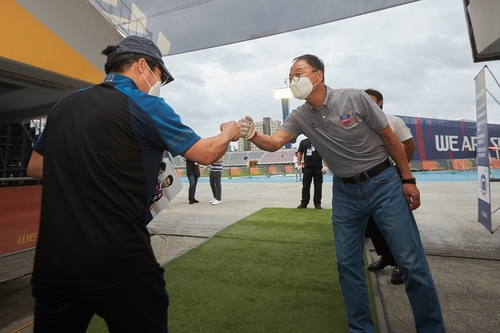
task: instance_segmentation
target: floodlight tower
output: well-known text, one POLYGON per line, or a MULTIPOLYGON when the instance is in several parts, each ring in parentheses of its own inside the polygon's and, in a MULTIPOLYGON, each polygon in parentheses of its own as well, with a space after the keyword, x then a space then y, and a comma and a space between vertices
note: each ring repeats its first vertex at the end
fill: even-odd
MULTIPOLYGON (((281 101, 282 107, 283 123, 289 114, 290 103, 289 99, 293 96, 289 88, 287 86, 286 88, 282 88, 274 89, 274 99, 280 99, 281 101)), ((291 144, 286 142, 285 146, 286 150, 291 148, 291 144)))

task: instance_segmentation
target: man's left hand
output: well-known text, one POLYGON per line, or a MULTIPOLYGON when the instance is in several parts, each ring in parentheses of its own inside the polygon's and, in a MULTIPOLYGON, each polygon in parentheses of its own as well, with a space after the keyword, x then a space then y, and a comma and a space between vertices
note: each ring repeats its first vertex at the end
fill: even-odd
POLYGON ((403 192, 406 199, 409 205, 410 210, 414 210, 418 208, 419 207, 421 203, 420 198, 420 193, 416 185, 414 184, 402 184, 403 188, 403 192))

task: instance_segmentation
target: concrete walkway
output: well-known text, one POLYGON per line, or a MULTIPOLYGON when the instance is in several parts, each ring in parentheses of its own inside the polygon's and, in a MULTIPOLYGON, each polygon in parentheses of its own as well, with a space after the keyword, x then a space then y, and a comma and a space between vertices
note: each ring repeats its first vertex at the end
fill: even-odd
MULTIPOLYGON (((419 182, 423 204, 415 213, 431 270, 438 290, 448 333, 500 333, 500 272, 500 231, 492 235, 477 222, 477 195, 476 182, 419 182)), ((278 207, 295 208, 300 202, 302 184, 293 182, 234 182, 224 179, 223 184, 222 204, 215 206, 210 205, 209 201, 212 197, 209 184, 199 182, 196 197, 201 203, 189 205, 187 198, 187 184, 179 194, 157 217, 150 225, 151 229, 166 236, 153 235, 151 240, 156 254, 166 251, 157 258, 163 264, 200 244, 222 229, 264 207, 278 207)), ((33 250, 22 253, 0 258, 0 333, 10 333, 33 320, 33 300, 30 294, 29 280, 33 258, 33 250)), ((371 274, 376 290, 376 303, 382 332, 401 333, 415 333, 412 315, 403 285, 392 285, 389 281, 392 269, 387 269, 371 274)), ((323 209, 331 209, 331 183, 323 183, 323 209)), ((369 261, 378 260, 370 241, 366 243, 369 261)), ((500 199, 493 198, 493 205, 500 206, 500 199)), ((33 332, 31 326, 19 332, 33 332)), ((500 225, 500 216, 493 224, 500 225)))

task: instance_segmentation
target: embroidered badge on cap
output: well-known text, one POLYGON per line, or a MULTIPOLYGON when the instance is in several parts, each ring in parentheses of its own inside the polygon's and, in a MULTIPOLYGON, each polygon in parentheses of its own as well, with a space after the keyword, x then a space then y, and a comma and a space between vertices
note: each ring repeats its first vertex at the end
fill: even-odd
POLYGON ((349 113, 345 113, 341 115, 340 115, 338 123, 341 126, 346 127, 350 127, 354 122, 355 121, 353 116, 349 113))

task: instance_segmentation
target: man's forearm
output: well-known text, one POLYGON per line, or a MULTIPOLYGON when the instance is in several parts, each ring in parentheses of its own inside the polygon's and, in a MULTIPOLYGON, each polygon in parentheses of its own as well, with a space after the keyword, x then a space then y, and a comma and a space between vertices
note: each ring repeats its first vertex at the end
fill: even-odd
POLYGON ((230 140, 222 135, 212 137, 208 138, 202 138, 199 140, 186 151, 182 155, 188 159, 194 161, 203 165, 208 165, 216 161, 222 157, 227 151, 228 145, 229 147, 230 140))
POLYGON ((273 152, 281 148, 282 146, 271 136, 256 132, 256 134, 252 140, 249 141, 256 145, 260 149, 268 151, 273 152))
POLYGON ((401 175, 402 179, 408 179, 413 178, 407 159, 406 155, 400 141, 398 139, 390 127, 391 126, 387 126, 382 130, 377 132, 383 141, 390 156, 396 164, 401 175))
POLYGON ((406 154, 408 163, 410 163, 412 159, 415 149, 416 151, 416 146, 413 138, 411 138, 407 140, 402 142, 404 146, 405 154, 406 154))
POLYGON ((221 133, 217 136, 208 139, 211 139, 211 144, 213 144, 216 151, 215 153, 216 155, 215 159, 208 164, 210 164, 219 160, 223 158, 223 157, 226 153, 229 145, 231 141, 231 137, 226 134, 228 133, 221 133))
POLYGON ((389 154, 393 160, 396 164, 399 171, 403 179, 408 179, 413 178, 413 174, 411 172, 405 153, 401 145, 398 140, 395 145, 393 142, 386 144, 389 154))
MULTIPOLYGON (((249 140, 261 149, 272 152, 276 151, 282 147, 287 143, 293 140, 294 138, 293 136, 284 130, 279 129, 271 135, 267 135, 260 133, 256 132, 249 140)), ((300 159, 298 162, 300 163, 300 159)))
POLYGON ((302 165, 303 158, 303 154, 302 152, 298 152, 297 157, 297 161, 298 165, 302 165))
POLYGON ((27 175, 33 178, 42 180, 43 178, 43 156, 38 153, 35 151, 33 151, 27 168, 27 175))

